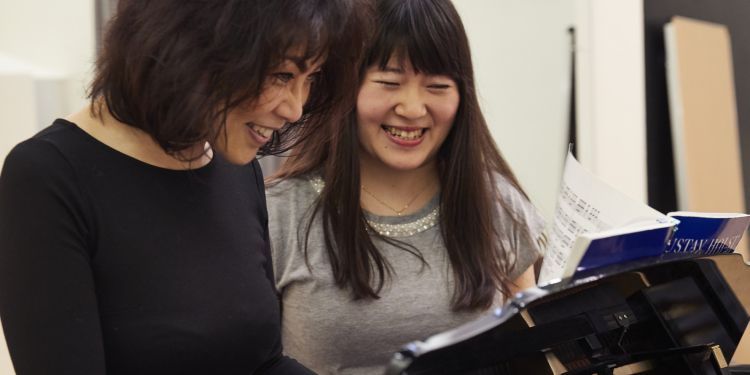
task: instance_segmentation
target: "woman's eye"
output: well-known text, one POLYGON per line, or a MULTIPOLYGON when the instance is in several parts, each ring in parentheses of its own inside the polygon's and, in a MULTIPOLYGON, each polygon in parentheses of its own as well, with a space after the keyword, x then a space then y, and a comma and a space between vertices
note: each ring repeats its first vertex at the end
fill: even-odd
POLYGON ((382 85, 388 87, 398 87, 400 83, 393 81, 375 80, 374 82, 382 85))
POLYGON ((436 84, 432 84, 428 85, 428 88, 433 89, 440 90, 444 90, 450 88, 451 86, 450 84, 434 83, 436 84))
POLYGON ((307 80, 310 82, 315 82, 319 81, 322 75, 322 73, 319 69, 318 71, 314 72, 309 75, 308 74, 307 80))
POLYGON ((279 83, 287 83, 292 80, 295 76, 291 73, 285 72, 276 72, 278 73, 273 73, 272 76, 275 81, 279 83))

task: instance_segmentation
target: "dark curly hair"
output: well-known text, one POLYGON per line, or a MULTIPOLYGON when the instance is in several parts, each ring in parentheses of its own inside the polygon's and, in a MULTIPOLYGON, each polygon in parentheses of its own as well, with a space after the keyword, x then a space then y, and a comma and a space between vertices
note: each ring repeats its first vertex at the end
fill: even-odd
POLYGON ((308 59, 326 58, 319 77, 315 82, 301 119, 275 133, 271 141, 260 150, 259 154, 279 154, 322 123, 331 121, 355 104, 351 94, 356 91, 358 63, 368 29, 369 7, 362 0, 121 0, 116 14, 109 23, 89 94, 94 111, 100 111, 103 104, 118 121, 145 131, 168 153, 175 154, 199 142, 212 141, 224 133, 227 112, 240 104, 259 98, 268 73, 285 59, 292 58, 301 68, 308 59))

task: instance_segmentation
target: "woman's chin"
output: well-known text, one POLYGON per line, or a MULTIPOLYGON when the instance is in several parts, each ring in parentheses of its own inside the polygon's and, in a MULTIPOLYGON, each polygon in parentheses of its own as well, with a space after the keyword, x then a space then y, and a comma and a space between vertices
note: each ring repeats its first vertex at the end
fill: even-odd
POLYGON ((385 164, 389 169, 400 172, 407 172, 419 169, 421 167, 425 164, 424 160, 402 160, 390 162, 386 162, 385 164))

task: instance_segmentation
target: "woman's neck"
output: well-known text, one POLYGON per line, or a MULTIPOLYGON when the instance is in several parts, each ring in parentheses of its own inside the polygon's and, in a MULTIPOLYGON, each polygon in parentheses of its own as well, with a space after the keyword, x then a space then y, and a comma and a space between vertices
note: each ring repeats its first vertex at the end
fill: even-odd
POLYGON ((211 160, 212 154, 211 150, 207 143, 189 148, 181 153, 182 159, 166 152, 150 135, 139 129, 123 123, 115 119, 108 110, 105 105, 101 105, 98 112, 92 113, 91 107, 86 107, 66 118, 94 138, 117 151, 150 165, 166 169, 181 170, 195 169, 205 166, 211 160))
POLYGON ((362 189, 360 196, 363 209, 380 216, 401 216, 411 214, 418 211, 427 204, 440 189, 439 175, 436 160, 418 168, 410 170, 394 170, 378 162, 371 160, 365 156, 360 158, 360 180, 362 189))

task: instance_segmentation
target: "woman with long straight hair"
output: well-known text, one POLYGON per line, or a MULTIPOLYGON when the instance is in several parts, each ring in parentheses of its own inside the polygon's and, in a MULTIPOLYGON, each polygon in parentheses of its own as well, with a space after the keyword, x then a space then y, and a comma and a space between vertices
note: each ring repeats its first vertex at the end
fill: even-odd
POLYGON ((310 371, 282 354, 279 300, 275 290, 270 259, 263 177, 255 154, 275 154, 309 132, 323 131, 321 124, 334 121, 353 104, 349 94, 356 90, 358 65, 370 15, 353 0, 119 0, 118 11, 109 27, 90 90, 91 105, 54 123, 17 147, 6 157, 0 180, 0 317, 17 375, 54 374, 306 374, 310 371))
POLYGON ((526 196, 493 141, 478 104, 468 41, 460 19, 450 0, 378 0, 375 35, 362 66, 356 107, 343 124, 332 124, 330 131, 316 133, 302 142, 269 185, 269 213, 274 272, 283 303, 282 333, 285 350, 321 373, 379 374, 391 355, 404 344, 453 327, 479 316, 517 290, 535 285, 532 264, 541 256, 544 244, 543 221, 526 196))

